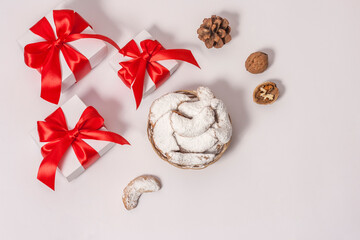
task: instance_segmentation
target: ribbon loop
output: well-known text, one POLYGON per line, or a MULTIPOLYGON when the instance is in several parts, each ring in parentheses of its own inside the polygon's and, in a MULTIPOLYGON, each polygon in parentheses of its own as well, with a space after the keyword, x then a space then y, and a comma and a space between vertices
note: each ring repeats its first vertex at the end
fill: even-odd
POLYGON ((158 41, 146 39, 140 42, 141 53, 135 41, 132 40, 122 48, 119 52, 125 56, 132 58, 131 60, 118 63, 123 67, 118 71, 118 75, 127 87, 132 88, 136 103, 136 107, 137 109, 142 101, 145 72, 147 71, 151 79, 157 87, 170 76, 170 71, 156 61, 172 59, 184 61, 194 65, 200 68, 194 57, 190 51, 185 49, 178 49, 166 50, 158 41))
POLYGON ((74 129, 68 130, 64 114, 61 108, 59 108, 52 114, 45 119, 45 121, 38 121, 38 131, 40 142, 47 142, 41 149, 44 158, 39 168, 38 175, 38 179, 49 187, 54 190, 54 186, 56 169, 67 149, 68 149, 71 145, 79 161, 84 168, 86 168, 99 157, 98 153, 82 139, 89 139, 113 142, 119 144, 129 144, 127 140, 118 134, 111 132, 98 130, 103 126, 104 120, 94 107, 87 107, 84 111, 74 129))

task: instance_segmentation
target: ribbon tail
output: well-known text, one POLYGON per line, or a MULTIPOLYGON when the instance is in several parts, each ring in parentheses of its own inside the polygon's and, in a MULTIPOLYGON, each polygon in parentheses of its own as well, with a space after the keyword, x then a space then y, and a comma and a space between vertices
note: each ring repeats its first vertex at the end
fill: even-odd
POLYGON ((161 50, 155 55, 151 58, 151 61, 157 61, 173 59, 187 62, 196 66, 199 68, 201 67, 198 64, 191 51, 186 49, 169 49, 167 50, 161 50))
POLYGON ((81 138, 84 139, 91 139, 96 140, 113 142, 122 145, 130 145, 130 144, 125 138, 120 135, 113 132, 108 131, 94 130, 87 130, 83 129, 85 130, 81 130, 81 138))
POLYGON ((165 81, 169 78, 170 74, 169 70, 164 67, 160 64, 156 62, 151 62, 147 67, 147 71, 151 79, 154 83, 156 88, 157 88, 165 81))
POLYGON ((73 142, 72 147, 81 165, 86 169, 92 164, 99 158, 99 153, 88 144, 84 141, 82 139, 78 139, 73 142))
POLYGON ((75 41, 75 40, 87 38, 97 39, 102 40, 109 43, 110 44, 114 47, 120 52, 121 52, 121 50, 119 46, 111 39, 103 35, 97 34, 84 34, 78 33, 76 34, 72 34, 67 37, 67 42, 75 41))
POLYGON ((137 110, 142 100, 144 88, 144 81, 146 69, 147 62, 145 60, 141 60, 140 63, 136 77, 132 85, 131 84, 131 88, 133 92, 136 103, 136 108, 137 110))
POLYGON ((75 77, 76 82, 77 82, 82 78, 89 72, 91 71, 91 66, 89 60, 82 54, 73 48, 68 46, 69 45, 64 44, 61 50, 62 53, 68 66, 75 77))
POLYGON ((56 48, 52 48, 49 53, 49 55, 46 61, 46 63, 41 72, 42 73, 41 78, 41 98, 52 103, 57 104, 58 104, 60 97, 61 93, 61 89, 62 79, 60 62, 59 55, 60 50, 56 48))
POLYGON ((53 190, 55 190, 55 180, 56 170, 62 157, 65 153, 69 147, 71 143, 70 139, 65 138, 59 142, 58 143, 56 147, 49 154, 45 156, 40 165, 38 172, 37 179, 39 180, 53 190))

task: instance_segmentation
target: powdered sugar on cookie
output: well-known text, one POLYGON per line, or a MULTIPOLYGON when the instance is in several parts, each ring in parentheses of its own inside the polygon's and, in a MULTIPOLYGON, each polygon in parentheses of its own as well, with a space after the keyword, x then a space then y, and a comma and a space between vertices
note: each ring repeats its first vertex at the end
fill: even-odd
POLYGON ((215 98, 214 94, 212 92, 209 88, 201 86, 199 87, 198 87, 197 91, 197 95, 201 102, 202 101, 210 101, 211 99, 215 98))
POLYGON ((184 137, 176 133, 174 134, 177 142, 181 149, 182 149, 187 152, 204 152, 211 148, 218 141, 215 134, 215 129, 211 128, 204 133, 198 136, 192 137, 184 137))
POLYGON ((150 122, 153 124, 163 115, 168 112, 174 110, 176 110, 178 106, 181 102, 187 101, 191 101, 191 100, 187 95, 178 93, 169 93, 154 101, 150 109, 150 113, 149 118, 150 122))
POLYGON ((127 210, 130 210, 134 208, 138 205, 138 201, 140 197, 143 193, 150 192, 154 192, 160 190, 161 186, 161 184, 159 180, 155 177, 150 175, 144 175, 138 177, 134 179, 127 185, 123 191, 123 201, 124 205, 127 210))
POLYGON ((153 136, 154 142, 157 148, 161 151, 163 155, 168 152, 173 151, 179 151, 180 149, 173 134, 174 134, 174 131, 170 123, 170 116, 173 112, 167 112, 156 122, 153 131, 153 136))
POLYGON ((189 117, 193 117, 199 114, 205 107, 209 107, 211 104, 211 100, 214 99, 214 96, 210 89, 206 87, 199 87, 197 90, 197 96, 199 100, 197 101, 189 102, 185 102, 181 103, 178 107, 178 110, 183 114, 189 117))
POLYGON ((174 152, 170 152, 166 155, 169 157, 169 161, 175 164, 189 168, 204 168, 206 165, 214 160, 215 154, 194 153, 188 153, 174 152))
POLYGON ((194 137, 198 136, 202 134, 206 131, 214 124, 215 120, 215 114, 213 110, 209 107, 206 107, 197 115, 192 118, 191 119, 183 116, 176 112, 173 112, 170 117, 170 122, 172 127, 175 132, 181 136, 188 137, 194 137))
POLYGON ((212 163, 223 148, 223 146, 230 141, 232 133, 232 126, 225 106, 223 102, 215 97, 209 88, 205 87, 199 87, 194 95, 186 92, 173 93, 167 94, 155 101, 152 105, 150 109, 149 121, 152 127, 152 137, 154 145, 168 161, 177 166, 184 168, 203 168, 212 163))
POLYGON ((215 131, 216 131, 216 135, 220 142, 224 144, 231 140, 232 132, 232 127, 228 113, 224 104, 221 100, 217 99, 213 99, 211 102, 211 106, 214 110, 216 114, 217 118, 217 122, 214 127, 215 131))
POLYGON ((178 111, 182 113, 184 115, 191 118, 199 114, 205 107, 209 107, 211 102, 209 101, 196 101, 194 102, 185 102, 181 103, 178 107, 178 111))

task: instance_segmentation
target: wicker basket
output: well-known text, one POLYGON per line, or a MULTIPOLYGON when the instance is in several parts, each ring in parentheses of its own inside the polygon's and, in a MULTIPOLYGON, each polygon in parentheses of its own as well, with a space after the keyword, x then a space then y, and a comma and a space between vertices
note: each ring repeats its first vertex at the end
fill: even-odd
MULTIPOLYGON (((228 148, 230 146, 231 140, 222 146, 222 148, 219 153, 215 156, 214 160, 206 164, 199 166, 193 166, 191 167, 178 165, 169 161, 168 160, 167 156, 163 155, 161 152, 155 145, 153 137, 153 128, 154 126, 150 123, 150 119, 149 117, 147 129, 148 138, 152 146, 152 147, 158 156, 165 161, 176 167, 183 169, 203 169, 219 160, 224 153, 228 148)), ((186 90, 179 90, 181 91, 176 91, 176 93, 180 93, 188 95, 190 98, 194 98, 198 96, 196 91, 186 90)), ((230 119, 230 114, 229 117, 230 119)), ((231 118, 230 121, 231 123, 231 118)))

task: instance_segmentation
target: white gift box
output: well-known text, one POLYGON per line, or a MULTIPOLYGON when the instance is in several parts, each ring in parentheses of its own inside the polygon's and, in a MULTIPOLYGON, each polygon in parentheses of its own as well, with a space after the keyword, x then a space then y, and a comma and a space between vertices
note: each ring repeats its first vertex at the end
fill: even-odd
MULTIPOLYGON (((72 42, 66 43, 86 57, 89 61, 91 68, 93 68, 99 64, 107 55, 107 48, 106 44, 102 40, 94 39, 90 39, 82 39, 76 40, 72 42)), ((63 55, 60 50, 60 60, 62 79, 62 92, 64 92, 71 86, 77 82, 74 75, 67 64, 63 55)), ((34 43, 43 41, 45 40, 41 37, 28 30, 25 34, 18 39, 18 42, 24 51, 25 46, 31 43, 34 43)), ((53 10, 45 16, 54 31, 55 36, 57 37, 56 33, 56 29, 53 17, 53 10)), ((88 27, 81 33, 92 34, 96 33, 90 28, 92 27, 88 27)), ((61 4, 54 9, 58 10, 64 9, 65 4, 61 4)))
MULTIPOLYGON (((125 61, 131 60, 132 58, 124 56, 118 52, 111 57, 110 62, 111 67, 115 70, 116 74, 122 67, 119 63, 125 61)), ((144 85, 143 98, 150 94, 152 92, 156 89, 156 87, 154 83, 150 78, 149 74, 146 71, 144 81, 144 85)), ((169 70, 171 76, 174 72, 175 72, 179 65, 178 61, 174 60, 163 60, 159 61, 156 61, 164 67, 169 70)), ((144 30, 138 34, 134 39, 137 45, 141 52, 140 43, 140 42, 147 39, 152 40, 156 40, 146 31, 144 30)))
MULTIPOLYGON (((66 177, 69 182, 76 178, 83 173, 85 169, 80 163, 71 146, 70 146, 66 152, 63 156, 58 168, 62 174, 66 177)), ((73 129, 77 123, 83 112, 87 107, 77 95, 75 95, 61 106, 66 119, 67 125, 69 130, 73 129)), ((86 143, 90 145, 93 149, 97 151, 100 156, 102 156, 116 144, 112 142, 86 139, 83 139, 86 143)), ((30 132, 31 136, 41 149, 41 147, 47 143, 45 142, 40 142, 38 132, 36 127, 30 132)), ((98 130, 106 131, 107 130, 104 126, 98 130)))

